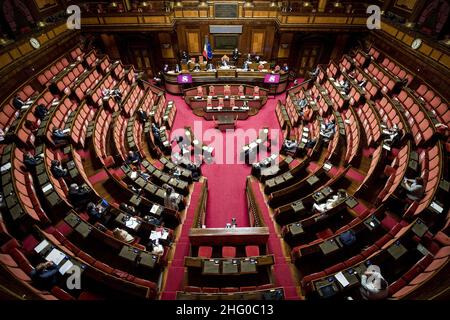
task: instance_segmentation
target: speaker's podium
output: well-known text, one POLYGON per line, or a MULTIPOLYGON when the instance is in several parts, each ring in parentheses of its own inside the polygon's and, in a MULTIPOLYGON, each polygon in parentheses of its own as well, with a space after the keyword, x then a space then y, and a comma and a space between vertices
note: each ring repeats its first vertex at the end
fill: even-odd
POLYGON ((236 70, 234 69, 219 69, 221 68, 217 69, 217 77, 222 78, 235 78, 236 76, 236 70))

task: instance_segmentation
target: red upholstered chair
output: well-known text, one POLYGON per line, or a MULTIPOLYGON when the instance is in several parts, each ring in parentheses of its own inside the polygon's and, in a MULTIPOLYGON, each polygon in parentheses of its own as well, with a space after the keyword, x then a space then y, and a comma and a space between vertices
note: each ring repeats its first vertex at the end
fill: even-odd
POLYGON ((213 248, 208 246, 200 246, 198 250, 198 257, 207 258, 211 258, 212 254, 213 248))
POLYGON ((240 287, 240 290, 241 292, 254 291, 256 290, 256 286, 243 286, 245 287, 240 287))
POLYGON ((202 292, 202 289, 200 287, 192 286, 186 286, 184 289, 185 292, 189 292, 200 293, 202 292))
POLYGON ((227 258, 235 258, 236 254, 236 248, 234 247, 229 246, 225 246, 223 247, 222 248, 222 257, 227 258))
POLYGON ((209 287, 203 287, 202 290, 202 292, 207 293, 219 293, 219 288, 209 287))
POLYGON ((223 289, 222 287, 220 291, 223 293, 232 293, 239 292, 239 288, 235 287, 224 287, 223 289))
POLYGON ((259 256, 260 254, 259 246, 253 245, 249 246, 246 246, 245 249, 247 258, 248 257, 250 257, 259 256))

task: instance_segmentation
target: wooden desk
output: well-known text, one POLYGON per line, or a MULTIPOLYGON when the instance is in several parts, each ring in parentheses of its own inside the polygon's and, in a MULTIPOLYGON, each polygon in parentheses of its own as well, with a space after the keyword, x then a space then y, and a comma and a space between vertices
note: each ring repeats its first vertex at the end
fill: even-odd
POLYGON ((241 261, 241 274, 248 274, 257 273, 257 271, 256 260, 252 259, 245 259, 241 261))
POLYGON ((239 273, 238 268, 238 260, 232 259, 234 260, 224 260, 222 263, 222 274, 237 274, 239 273))
POLYGON ((301 224, 302 223, 294 223, 290 225, 289 224, 289 229, 292 236, 296 236, 304 233, 304 230, 301 224))
POLYGON ((328 255, 333 253, 339 250, 340 248, 339 244, 338 243, 335 239, 328 239, 319 245, 319 246, 321 250, 324 255, 328 255))
POLYGON ((216 275, 220 274, 220 261, 218 260, 205 260, 203 261, 202 274, 209 275, 216 275))
POLYGON ((140 251, 132 247, 128 246, 124 245, 126 246, 123 246, 119 254, 119 256, 127 260, 132 262, 136 261, 136 259, 140 251))
POLYGON ((401 256, 407 252, 407 249, 398 241, 395 243, 387 249, 387 250, 392 257, 396 260, 398 260, 401 256))
POLYGON ((86 238, 90 233, 92 229, 92 228, 90 225, 83 221, 81 221, 75 228, 76 231, 84 238, 86 238))
POLYGON ((412 230, 418 237, 422 237, 428 230, 428 228, 426 224, 422 221, 421 220, 417 220, 417 221, 412 228, 412 230))
POLYGON ((141 253, 137 261, 138 261, 138 265, 146 267, 153 269, 157 263, 158 257, 148 252, 141 252, 141 253))
POLYGON ((235 125, 235 119, 233 115, 218 115, 216 123, 217 128, 222 131, 222 130, 233 129, 234 131, 235 125))

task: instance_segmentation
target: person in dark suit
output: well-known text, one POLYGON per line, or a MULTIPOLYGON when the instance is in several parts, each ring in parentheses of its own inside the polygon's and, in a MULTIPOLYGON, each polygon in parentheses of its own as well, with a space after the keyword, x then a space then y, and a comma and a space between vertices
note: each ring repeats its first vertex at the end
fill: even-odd
POLYGON ((37 124, 37 123, 27 119, 25 122, 25 128, 26 128, 32 132, 34 134, 38 131, 39 127, 37 124))
POLYGON ((139 154, 137 152, 133 151, 130 150, 127 157, 126 162, 127 164, 140 165, 141 160, 139 154))
POLYGON ((68 170, 63 168, 59 160, 52 160, 51 163, 51 167, 50 169, 54 177, 58 179, 67 176, 68 172, 68 170))
POLYGON ((25 102, 18 96, 20 95, 16 95, 13 99, 12 103, 14 108, 18 110, 20 110, 25 104, 25 102))
POLYGON ((23 162, 28 170, 31 171, 35 170, 35 169, 37 165, 42 159, 40 156, 35 156, 28 152, 29 153, 24 153, 23 162))
POLYGON ((34 284, 40 289, 46 290, 50 290, 57 282, 59 277, 58 268, 56 264, 51 261, 46 262, 38 264, 35 269, 31 270, 30 276, 34 284))
POLYGON ((143 108, 140 108, 137 112, 140 120, 144 123, 148 120, 148 116, 146 112, 141 109, 143 108))
POLYGON ((44 104, 39 104, 36 108, 34 112, 34 114, 38 119, 43 120, 46 116, 48 111, 47 110, 44 104))
POLYGON ((68 136, 62 129, 58 128, 53 128, 52 133, 52 137, 55 143, 57 144, 62 143, 66 143, 68 138, 68 136))
POLYGON ((90 200, 89 198, 90 190, 86 187, 81 187, 79 186, 75 183, 74 183, 70 185, 68 194, 70 199, 73 204, 80 207, 86 204, 90 200))

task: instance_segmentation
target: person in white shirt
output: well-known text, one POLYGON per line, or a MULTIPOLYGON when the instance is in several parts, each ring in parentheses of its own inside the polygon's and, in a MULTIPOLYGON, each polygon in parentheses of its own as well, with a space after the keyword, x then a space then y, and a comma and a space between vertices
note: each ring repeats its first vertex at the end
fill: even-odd
POLYGON ((181 195, 176 192, 175 191, 172 187, 166 184, 162 186, 165 189, 166 193, 165 201, 164 205, 168 208, 178 211, 179 209, 179 204, 181 201, 181 195))
POLYGON ((347 195, 345 191, 341 190, 340 191, 325 202, 320 204, 314 203, 312 208, 318 212, 323 213, 335 207, 342 200, 347 197, 347 195))
POLYGON ((125 242, 132 242, 134 239, 134 237, 132 236, 126 231, 119 228, 115 228, 113 231, 113 235, 115 238, 125 242))
POLYGON ((379 268, 373 268, 369 267, 366 271, 361 277, 361 286, 360 291, 363 299, 368 300, 378 300, 387 298, 389 289, 388 288, 388 283, 377 269, 379 268))
POLYGON ((3 143, 5 140, 5 133, 1 127, 0 129, 0 143, 3 143))
POLYGON ((152 254, 159 255, 163 255, 164 253, 164 247, 159 243, 159 239, 157 239, 153 242, 152 253, 152 254))
POLYGON ((424 185, 423 187, 424 182, 422 177, 417 177, 414 179, 410 179, 404 178, 403 184, 403 188, 406 189, 407 193, 406 195, 409 199, 414 201, 418 201, 423 198, 424 194, 424 185))

